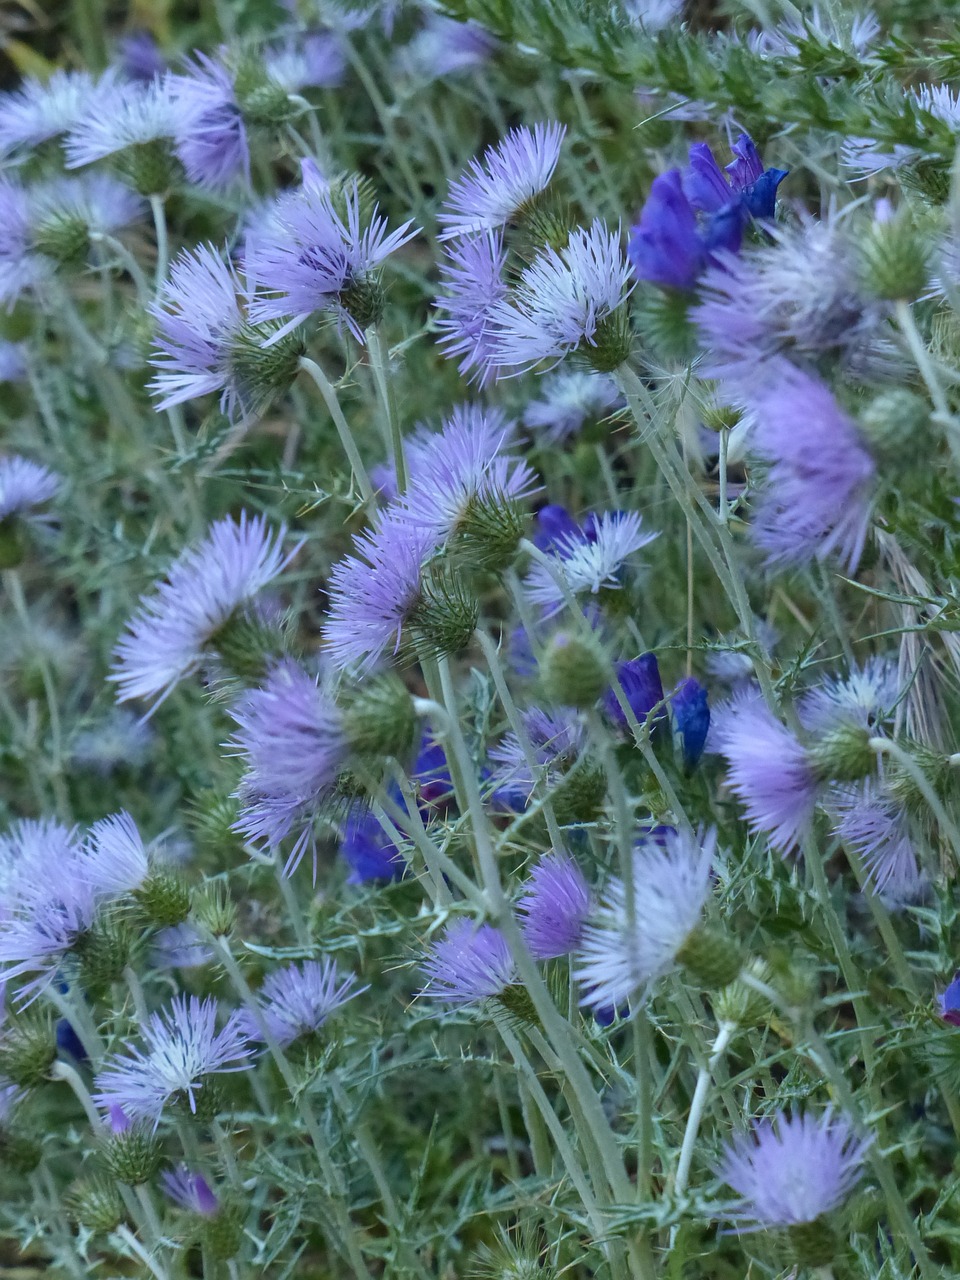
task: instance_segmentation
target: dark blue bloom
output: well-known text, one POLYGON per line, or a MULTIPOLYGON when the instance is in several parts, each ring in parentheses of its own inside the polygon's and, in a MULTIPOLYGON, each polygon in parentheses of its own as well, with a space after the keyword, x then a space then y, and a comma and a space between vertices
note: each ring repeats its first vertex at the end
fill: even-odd
POLYGON ((412 771, 413 780, 418 790, 421 811, 426 821, 431 808, 445 807, 453 798, 453 785, 447 762, 446 754, 442 745, 428 734, 424 733, 412 771))
POLYGON ((536 514, 536 528, 533 541, 541 551, 551 551, 564 539, 581 533, 580 527, 566 508, 558 504, 545 504, 536 514))
POLYGON ((347 884, 359 884, 373 882, 388 882, 402 878, 406 865, 398 849, 383 830, 378 820, 368 811, 347 818, 342 834, 341 851, 350 868, 347 884))
MULTIPOLYGON (((634 659, 617 664, 616 674, 625 698, 638 722, 642 725, 648 714, 665 699, 656 654, 646 653, 634 659)), ((604 696, 603 707, 609 717, 623 730, 629 729, 627 718, 612 687, 604 696)))
POLYGON ((692 291, 707 262, 705 246, 696 213, 684 191, 682 175, 678 169, 673 169, 655 179, 640 215, 639 224, 633 227, 627 250, 629 258, 638 277, 663 287, 684 291, 692 291))
POLYGON ((684 765, 689 771, 694 768, 702 755, 710 724, 707 689, 694 678, 684 678, 677 687, 671 698, 674 723, 681 736, 684 765))
POLYGON ((960 1026, 960 973, 958 973, 951 983, 939 997, 940 1007, 940 1014, 943 1020, 952 1026, 960 1026))
POLYGON ((88 1058, 87 1053, 74 1028, 66 1019, 62 1018, 57 1021, 55 1029, 56 1043, 58 1049, 68 1054, 79 1063, 85 1062, 88 1058))
POLYGON ((777 188, 788 171, 771 168, 765 170, 756 147, 749 135, 743 133, 732 147, 736 159, 721 170, 710 147, 702 142, 690 146, 688 170, 683 174, 683 190, 693 208, 707 214, 714 215, 735 205, 754 218, 769 219, 774 217, 777 188))

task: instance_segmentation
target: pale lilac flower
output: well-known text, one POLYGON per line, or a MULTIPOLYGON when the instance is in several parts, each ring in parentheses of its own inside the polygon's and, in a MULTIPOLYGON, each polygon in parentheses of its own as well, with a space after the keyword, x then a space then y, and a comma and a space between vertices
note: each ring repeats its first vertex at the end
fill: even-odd
POLYGON ((153 967, 163 970, 198 968, 210 963, 216 958, 216 953, 189 921, 161 929, 153 935, 150 960, 153 967))
POLYGON ((67 827, 53 818, 22 819, 13 823, 8 830, 0 835, 0 919, 18 893, 18 883, 22 881, 26 885, 35 884, 40 880, 39 869, 46 861, 74 865, 79 849, 76 829, 67 827))
POLYGON ((245 264, 259 291, 251 301, 250 312, 253 321, 286 319, 281 335, 318 312, 333 308, 357 339, 363 342, 363 330, 375 317, 364 314, 364 306, 375 305, 366 297, 361 305, 360 295, 378 288, 377 273, 384 260, 412 239, 419 231, 410 220, 388 234, 387 221, 374 208, 369 218, 361 220, 361 193, 356 179, 337 192, 315 183, 305 183, 297 193, 283 195, 277 202, 273 216, 259 232, 248 240, 245 264))
POLYGON ((32 290, 40 290, 54 275, 54 263, 52 259, 35 249, 34 240, 36 223, 28 190, 0 176, 0 303, 11 310, 23 293, 32 290))
POLYGON ((490 779, 494 786, 493 799, 513 810, 523 811, 539 781, 549 788, 558 783, 565 773, 574 767, 587 748, 589 737, 586 725, 571 709, 550 712, 534 707, 522 713, 523 726, 533 752, 533 769, 517 734, 511 731, 489 753, 495 766, 490 779))
POLYGON ((809 754, 792 732, 775 719, 758 694, 751 690, 736 695, 724 706, 715 711, 711 747, 726 758, 728 765, 727 784, 746 809, 748 823, 752 831, 766 833, 771 845, 784 855, 792 850, 812 822, 818 780, 809 754))
POLYGON ((923 881, 905 813, 896 801, 885 793, 881 785, 870 779, 854 787, 836 788, 831 792, 830 807, 835 817, 834 834, 857 855, 874 890, 899 902, 907 901, 915 897, 923 881))
POLYGON ((0 339, 0 383, 15 383, 27 380, 28 374, 28 365, 27 361, 28 347, 26 343, 8 341, 0 339))
POLYGON ((322 88, 335 87, 341 83, 346 67, 346 58, 342 40, 333 32, 311 32, 290 39, 282 46, 269 48, 264 54, 264 70, 271 81, 291 94, 305 88, 322 88))
POLYGON ((146 210, 145 202, 124 183, 107 173, 92 172, 75 177, 59 177, 31 188, 28 192, 32 221, 39 232, 47 225, 66 220, 82 223, 91 236, 111 235, 142 218, 146 210))
POLYGON ((428 981, 423 994, 453 1005, 468 1005, 498 996, 516 980, 515 965, 506 940, 500 930, 489 924, 477 925, 470 920, 462 919, 449 925, 424 962, 423 969, 428 981))
POLYGON ((25 79, 20 88, 0 95, 0 153, 22 148, 31 148, 64 133, 86 114, 110 98, 114 85, 113 73, 108 72, 97 82, 86 71, 69 71, 57 69, 44 81, 31 77, 25 79))
POLYGON ((498 40, 483 27, 472 21, 461 21, 428 11, 421 28, 413 38, 397 51, 397 64, 400 71, 425 83, 450 75, 467 73, 485 64, 498 46, 498 40))
POLYGON ((36 509, 54 498, 61 489, 61 478, 44 466, 17 455, 0 456, 0 521, 15 517, 34 519, 45 519, 36 509))
POLYGON ((127 812, 122 811, 92 824, 85 842, 82 854, 81 874, 97 897, 121 897, 142 886, 149 874, 150 868, 147 851, 135 822, 127 812))
POLYGON ((501 228, 515 218, 523 208, 547 187, 558 161, 566 126, 552 123, 535 125, 532 129, 523 125, 510 131, 498 145, 487 149, 481 158, 472 160, 466 170, 450 187, 447 198, 438 215, 441 228, 440 240, 501 228))
POLYGON ((114 707, 90 726, 77 732, 70 745, 70 761, 73 766, 105 779, 118 770, 140 768, 146 762, 154 741, 154 733, 150 725, 127 708, 114 707))
POLYGON ((555 445, 563 442, 580 432, 586 426, 602 421, 622 406, 623 400, 614 380, 607 375, 587 370, 561 369, 543 377, 538 385, 539 397, 528 404, 523 414, 523 422, 538 444, 555 445))
POLYGON ((150 82, 130 82, 113 86, 109 98, 92 109, 72 126, 65 142, 66 162, 68 168, 80 167, 134 148, 157 142, 172 142, 177 125, 177 111, 166 80, 157 80, 150 82))
POLYGON ((441 335, 438 344, 448 358, 459 359, 459 372, 483 386, 495 376, 494 352, 495 334, 491 318, 508 297, 508 289, 503 277, 506 255, 500 233, 483 233, 446 245, 440 270, 443 293, 434 300, 438 315, 436 326, 441 335))
POLYGON ((896 171, 914 163, 922 157, 922 152, 916 148, 903 144, 895 144, 891 150, 885 151, 882 144, 868 137, 853 136, 844 140, 841 150, 841 165, 850 170, 859 178, 870 178, 886 169, 896 171))
POLYGON ((921 85, 909 94, 916 108, 932 116, 941 123, 956 132, 960 132, 960 96, 944 83, 937 85, 921 85))
MULTIPOLYGON (((725 649, 718 648, 709 652, 705 659, 705 666, 710 675, 716 680, 732 686, 736 691, 755 679, 754 662, 747 647, 732 647, 725 649)), ((754 618, 754 632, 759 643, 765 651, 772 652, 779 638, 779 634, 764 618, 754 618)), ((744 645, 741 637, 734 633, 724 639, 731 645, 744 645)))
POLYGON ((835 1118, 830 1108, 817 1118, 810 1114, 788 1117, 783 1112, 755 1126, 751 1134, 735 1137, 725 1148, 718 1173, 742 1198, 731 1208, 730 1217, 747 1230, 762 1230, 811 1223, 839 1207, 863 1174, 861 1166, 872 1139, 857 1138, 845 1117, 835 1118))
POLYGON ((605 886, 598 906, 585 926, 574 973, 583 991, 581 1002, 596 1009, 618 1008, 629 1002, 645 1000, 653 983, 676 967, 678 953, 699 924, 711 888, 711 869, 716 850, 716 833, 712 829, 705 833, 668 831, 642 840, 633 853, 632 905, 623 880, 613 876, 605 886))
POLYGON ((167 69, 167 63, 154 37, 147 30, 136 30, 124 35, 118 42, 118 48, 120 68, 125 78, 131 81, 150 82, 164 75, 167 69))
POLYGON ((232 78, 226 66, 198 51, 186 74, 169 75, 165 83, 174 107, 175 151, 190 181, 211 190, 223 190, 240 177, 248 184, 250 159, 245 125, 236 97, 232 78))
POLYGON ((808 12, 781 20, 772 29, 751 31, 746 39, 748 47, 768 57, 797 57, 801 51, 801 44, 812 43, 843 50, 863 60, 881 31, 880 22, 871 10, 856 11, 823 6, 815 3, 808 12))
POLYGON ((104 1110, 118 1104, 132 1120, 152 1121, 157 1126, 166 1106, 186 1102, 193 1113, 197 1108, 197 1097, 212 1074, 247 1070, 252 1067, 251 1050, 238 1013, 232 1013, 221 1030, 217 1031, 218 1004, 215 999, 177 996, 166 1009, 151 1015, 140 1031, 145 1049, 127 1041, 125 1053, 114 1054, 108 1066, 96 1075, 94 1101, 104 1110))
POLYGON ((824 383, 783 362, 778 378, 748 402, 757 420, 752 439, 754 449, 770 463, 755 507, 751 533, 771 567, 801 565, 835 556, 848 573, 856 571, 869 530, 876 465, 864 446, 857 425, 843 412, 824 383))
POLYGON ((584 925, 591 908, 590 888, 576 862, 565 852, 551 852, 543 857, 532 870, 524 887, 525 891, 517 905, 521 926, 527 946, 535 959, 546 960, 569 954, 578 948, 582 938, 584 925))
POLYGON ((213 1190, 201 1174, 192 1172, 186 1165, 178 1165, 175 1169, 162 1171, 161 1181, 165 1194, 177 1205, 201 1217, 214 1218, 219 1211, 220 1203, 213 1190))
POLYGON ((166 697, 178 682, 200 667, 207 645, 215 646, 216 632, 284 570, 299 549, 299 545, 286 554, 282 551, 283 529, 271 535, 262 516, 249 517, 243 512, 238 522, 228 517, 214 523, 203 543, 184 552, 152 594, 142 597, 139 609, 114 651, 114 670, 108 678, 118 685, 118 700, 166 697))
POLYGON ((562 249, 548 247, 522 272, 515 292, 493 308, 489 319, 493 330, 493 363, 499 372, 509 368, 520 372, 546 360, 557 361, 581 347, 587 351, 596 350, 604 322, 610 320, 626 300, 635 284, 621 245, 620 231, 610 232, 599 219, 586 228, 575 229, 562 249))
POLYGON ((589 531, 573 533, 560 538, 556 543, 551 555, 553 572, 539 561, 535 563, 524 581, 524 590, 529 599, 550 614, 558 612, 566 602, 562 582, 573 596, 586 592, 596 596, 602 589, 616 590, 621 587, 620 572, 629 558, 660 535, 642 530, 642 517, 636 512, 604 512, 589 531))
POLYGON ((871 728, 891 719, 903 693, 903 689, 896 661, 888 657, 875 655, 868 658, 862 666, 852 665, 847 676, 827 675, 802 695, 798 704, 798 715, 805 729, 813 733, 821 733, 841 723, 853 724, 865 728, 871 728))
MULTIPOLYGON (((325 957, 320 960, 294 964, 268 975, 258 993, 258 1002, 263 1020, 269 1035, 283 1048, 302 1037, 313 1035, 323 1027, 329 1017, 349 1001, 368 988, 358 987, 355 975, 341 973, 331 959, 325 957)), ((243 1016, 247 1032, 252 1039, 263 1040, 258 1021, 250 1012, 243 1016)))
POLYGON ((271 671, 261 688, 250 691, 230 713, 237 727, 228 747, 243 760, 245 772, 237 793, 241 806, 236 828, 247 840, 275 847, 298 826, 301 830, 291 862, 299 861, 310 832, 312 819, 319 805, 328 798, 344 765, 348 748, 342 714, 331 696, 297 664, 288 660, 271 671))

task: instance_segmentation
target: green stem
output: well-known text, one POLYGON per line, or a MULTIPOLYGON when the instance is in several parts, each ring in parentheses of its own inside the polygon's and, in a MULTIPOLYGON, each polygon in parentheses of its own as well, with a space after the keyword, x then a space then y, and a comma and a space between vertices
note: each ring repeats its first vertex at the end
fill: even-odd
POLYGON ((374 490, 341 407, 334 388, 319 365, 307 356, 300 358, 299 366, 312 380, 319 391, 332 417, 345 453, 350 464, 354 479, 365 504, 372 505, 374 501, 374 490))
POLYGON ((155 279, 155 292, 158 296, 166 280, 169 258, 169 242, 164 201, 163 195, 153 194, 149 198, 154 224, 157 249, 157 255, 155 279))
POLYGON ((714 1070, 725 1052, 736 1030, 735 1024, 725 1022, 720 1024, 707 1064, 700 1068, 683 1138, 674 1181, 674 1193, 677 1198, 683 1195, 687 1185, 695 1148, 714 1070))
POLYGON ((386 429, 385 433, 393 458, 398 491, 402 496, 407 486, 407 473, 402 432, 391 384, 386 355, 377 330, 372 326, 365 333, 372 369, 386 429))

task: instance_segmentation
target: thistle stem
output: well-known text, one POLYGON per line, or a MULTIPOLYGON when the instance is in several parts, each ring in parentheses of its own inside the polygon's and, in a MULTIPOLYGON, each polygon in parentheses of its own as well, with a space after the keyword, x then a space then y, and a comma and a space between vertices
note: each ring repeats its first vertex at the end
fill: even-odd
POLYGON ((374 500, 374 491, 365 467, 358 451, 350 428, 344 415, 334 388, 319 365, 309 357, 303 356, 299 362, 299 366, 312 380, 319 391, 332 417, 345 453, 350 464, 354 480, 360 492, 364 504, 371 505, 374 500))
POLYGON ((735 1024, 723 1022, 719 1026, 707 1063, 700 1068, 683 1138, 674 1181, 674 1194, 678 1199, 685 1192, 693 1159, 694 1152, 714 1070, 725 1052, 736 1030, 735 1024))
POLYGON ((365 333, 375 383, 380 401, 386 429, 385 434, 392 452, 398 491, 401 495, 405 492, 408 480, 401 427, 390 380, 386 355, 377 330, 372 326, 365 333))

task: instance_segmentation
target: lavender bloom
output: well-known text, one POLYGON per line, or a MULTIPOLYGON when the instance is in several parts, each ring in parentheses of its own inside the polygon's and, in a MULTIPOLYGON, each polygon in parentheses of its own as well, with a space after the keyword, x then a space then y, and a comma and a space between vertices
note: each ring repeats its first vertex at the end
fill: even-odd
POLYGON ((829 1109, 818 1118, 808 1115, 788 1117, 780 1111, 773 1120, 756 1125, 751 1134, 737 1136, 725 1149, 718 1174, 741 1196, 730 1215, 748 1230, 761 1230, 810 1223, 839 1207, 861 1176, 861 1166, 871 1140, 856 1138, 846 1118, 835 1119, 829 1109))
POLYGON ((396 654, 399 648, 402 628, 420 600, 422 568, 426 558, 435 548, 435 539, 430 532, 390 515, 384 518, 373 532, 362 534, 355 539, 354 546, 359 554, 347 556, 332 569, 328 586, 330 604, 324 632, 325 649, 335 667, 341 671, 355 666, 360 673, 368 673, 388 651, 396 654))
POLYGON ((537 490, 537 478, 525 461, 499 452, 512 428, 497 410, 486 411, 479 405, 464 404, 455 409, 445 421, 441 433, 419 439, 414 466, 410 467, 410 484, 397 511, 399 518, 429 532, 438 546, 454 536, 473 507, 487 503, 499 506, 524 499, 537 490))
POLYGON ((582 431, 586 425, 600 422, 621 406, 622 398, 614 380, 609 376, 590 371, 560 370, 542 378, 540 385, 541 398, 528 403, 523 415, 523 422, 538 443, 549 445, 559 444, 582 431))
POLYGON ((960 973, 958 973, 942 994, 938 997, 941 1018, 951 1026, 960 1026, 960 973))
POLYGON ((566 853, 554 852, 543 857, 531 871, 524 894, 516 905, 521 917, 521 927, 528 947, 534 959, 547 960, 569 954, 578 948, 583 934, 583 927, 591 909, 591 896, 589 886, 575 861, 566 853))
POLYGON ((874 890, 901 903, 916 896, 922 881, 916 853, 904 812, 872 779, 855 787, 835 789, 831 795, 831 806, 835 815, 834 834, 857 855, 874 890))
POLYGON ((198 51, 186 75, 167 76, 167 87, 173 102, 175 117, 175 151, 183 166, 189 180, 211 190, 223 190, 239 177, 249 184, 249 151, 244 121, 238 105, 231 76, 226 67, 198 51))
POLYGON ((0 177, 0 302, 11 310, 23 292, 40 289, 53 275, 54 261, 37 250, 34 243, 35 219, 29 195, 25 189, 0 177))
POLYGON ((191 1172, 186 1165, 179 1165, 175 1169, 162 1171, 161 1182, 164 1192, 176 1205, 201 1217, 211 1218, 217 1216, 220 1206, 217 1196, 201 1174, 191 1172))
POLYGON ((43 521, 46 517, 35 510, 56 496, 61 488, 61 479, 46 467, 17 455, 0 456, 0 522, 16 517, 43 521))
POLYGON ((425 83, 450 75, 467 73, 485 64, 498 46, 498 41, 482 27, 471 21, 462 22, 428 11, 421 29, 414 38, 398 51, 397 62, 402 72, 425 83))
POLYGON ((461 919, 450 924, 425 960, 423 968, 428 981, 423 993, 452 1005, 468 1005, 500 995, 516 978, 515 966, 506 940, 500 930, 488 924, 475 925, 471 920, 461 919))
POLYGON ((289 93, 294 93, 304 88, 329 88, 341 84, 346 66, 346 58, 341 38, 330 32, 312 32, 291 40, 279 48, 267 49, 264 59, 264 68, 269 80, 289 93))
POLYGON ((167 69, 167 64, 153 36, 146 30, 131 32, 122 37, 118 43, 121 69, 127 80, 149 83, 163 76, 167 69))
POLYGON ((442 228, 440 239, 444 240, 483 231, 491 231, 504 226, 520 215, 525 205, 546 188, 556 167, 566 127, 552 123, 512 129, 498 145, 487 149, 481 159, 472 160, 466 171, 450 187, 447 199, 437 216, 442 228))
POLYGON ((310 317, 313 313, 333 308, 360 343, 363 339, 363 329, 376 320, 377 267, 418 233, 410 220, 388 234, 386 219, 378 215, 376 205, 365 227, 361 225, 361 195, 357 180, 338 191, 306 182, 296 195, 280 198, 270 224, 247 242, 246 267, 261 291, 251 302, 250 317, 256 321, 293 317, 280 330, 281 335, 310 317))
POLYGON ((678 953, 699 923, 710 891, 712 861, 716 851, 716 833, 712 829, 705 834, 670 831, 658 839, 644 838, 633 854, 633 899, 631 919, 625 884, 618 878, 609 879, 599 905, 584 930, 575 973, 584 993, 580 1002, 597 1009, 616 1008, 632 1000, 645 1000, 653 983, 676 967, 678 953))
POLYGON ((67 71, 56 69, 46 82, 31 77, 25 80, 19 89, 0 95, 0 153, 35 147, 66 132, 80 119, 110 97, 115 82, 109 72, 97 82, 84 71, 67 71))
POLYGON ((172 142, 177 126, 177 111, 166 80, 156 80, 149 83, 133 82, 113 86, 108 99, 90 110, 72 126, 65 142, 67 168, 81 167, 128 150, 159 142, 172 142))
MULTIPOLYGON (((548 359, 556 361, 581 347, 594 352, 605 335, 605 321, 610 321, 632 291, 630 267, 622 253, 619 230, 611 233, 599 219, 586 228, 576 228, 560 251, 549 246, 523 271, 514 294, 495 306, 491 313, 493 362, 498 372, 511 367, 520 372, 548 359)), ((618 362, 626 356, 617 347, 618 362)))
POLYGON ((218 1007, 216 999, 177 996, 166 1010, 152 1014, 140 1031, 145 1050, 128 1041, 125 1054, 114 1054, 110 1064, 96 1075, 94 1100, 104 1110, 118 1104, 132 1120, 153 1121, 154 1127, 158 1125, 164 1108, 171 1104, 187 1102, 192 1113, 197 1110, 197 1097, 210 1075, 251 1069, 251 1050, 238 1013, 232 1013, 220 1032, 216 1030, 218 1007))
POLYGON ((655 178, 637 224, 632 229, 627 251, 629 259, 638 278, 670 289, 692 292, 707 266, 722 251, 732 254, 739 250, 744 222, 742 207, 736 202, 726 205, 704 221, 700 221, 684 189, 683 177, 677 168, 655 178))
POLYGON ((799 565, 836 555, 847 572, 856 571, 869 529, 875 463, 863 445, 856 424, 842 412, 825 384, 791 366, 785 366, 778 381, 750 401, 757 420, 753 438, 754 447, 771 465, 756 510, 751 532, 771 567, 799 565))
POLYGON ((5 914, 20 891, 18 886, 22 883, 28 892, 31 885, 42 884, 43 878, 40 869, 48 858, 52 864, 61 863, 66 866, 74 867, 79 849, 76 830, 67 827, 53 819, 22 819, 12 824, 5 834, 0 834, 0 919, 5 914))
POLYGON ((492 232, 465 238, 445 247, 440 270, 444 293, 434 301, 439 314, 435 324, 441 335, 439 345, 448 358, 459 359, 459 372, 484 386, 494 377, 494 332, 492 320, 499 306, 505 303, 509 292, 503 276, 506 257, 501 236, 492 232))
POLYGON ((627 559, 659 536, 657 532, 642 532, 642 517, 637 512, 605 512, 593 525, 592 536, 583 532, 558 539, 553 552, 554 573, 537 561, 523 583, 528 599, 544 609, 548 616, 557 613, 565 604, 565 593, 558 578, 574 596, 587 591, 596 596, 601 589, 615 590, 621 587, 620 572, 627 559))
POLYGON ((798 715, 805 729, 813 733, 820 733, 842 723, 871 728, 890 719, 904 691, 896 662, 886 657, 872 656, 860 667, 852 667, 847 677, 827 676, 802 695, 798 707, 798 715))
POLYGON ((106 778, 120 769, 139 769, 149 757, 154 738, 151 727, 127 708, 114 708, 91 727, 79 731, 73 739, 70 748, 70 762, 76 768, 106 778))
POLYGON ((42 235, 46 227, 67 221, 81 224, 91 236, 111 235, 142 218, 145 211, 144 201, 122 182, 106 173, 88 173, 76 178, 59 178, 30 189, 29 196, 32 219, 38 235, 42 235))
MULTIPOLYGON (((624 697, 639 724, 643 725, 647 717, 664 699, 664 695, 657 657, 652 653, 647 653, 630 660, 617 663, 616 676, 624 697)), ((629 722, 612 687, 603 696, 603 709, 608 716, 622 731, 630 731, 629 722)), ((663 711, 655 719, 662 719, 663 711)))
POLYGON ((342 715, 332 698, 295 662, 285 662, 270 672, 262 688, 249 692, 230 714, 238 727, 229 745, 242 759, 246 770, 237 793, 242 804, 235 828, 248 840, 274 847, 297 826, 303 827, 290 863, 294 866, 304 851, 315 809, 330 795, 347 757, 347 744, 342 715))
MULTIPOLYGON (((270 1036, 283 1048, 302 1037, 313 1035, 323 1027, 329 1017, 350 1000, 368 988, 357 988, 357 979, 353 974, 343 975, 332 960, 326 957, 321 960, 294 964, 266 976, 258 994, 258 1001, 265 1026, 270 1036)), ((244 1017, 248 1033, 253 1039, 262 1040, 263 1034, 251 1013, 244 1017)))
POLYGON ((489 752, 495 766, 490 779, 494 786, 493 799, 513 811, 523 811, 538 783, 542 781, 549 790, 575 765, 586 749, 588 738, 587 728, 571 710, 549 713, 537 708, 532 708, 521 715, 526 734, 532 748, 535 768, 531 769, 518 736, 512 732, 505 735, 500 743, 489 752))
POLYGON ((710 725, 710 715, 707 689, 694 678, 687 678, 681 681, 671 696, 670 703, 675 728, 680 733, 684 766, 690 772, 699 761, 704 749, 710 725))
POLYGON ((753 832, 766 832, 771 845, 782 853, 787 853, 796 845, 813 818, 817 781, 813 765, 806 751, 791 731, 777 721, 756 692, 750 691, 734 696, 716 717, 712 740, 717 751, 726 758, 729 768, 727 783, 746 809, 748 824, 753 832))
POLYGON ((215 953, 212 948, 201 936, 195 927, 187 922, 161 929, 152 937, 151 962, 153 967, 162 970, 198 968, 212 962, 215 958, 215 953))
POLYGON ((349 815, 344 825, 341 835, 340 852, 350 869, 347 884, 386 883, 401 879, 406 869, 406 863, 400 851, 383 829, 378 819, 367 811, 349 815))
POLYGON ((300 545, 284 555, 282 548, 284 529, 271 536, 262 516, 251 517, 243 512, 238 522, 229 517, 213 523, 205 541, 183 553, 153 593, 141 598, 140 607, 114 651, 114 670, 109 677, 118 687, 118 700, 122 702, 137 698, 155 698, 162 701, 180 681, 200 666, 207 646, 215 643, 216 634, 242 606, 248 603, 291 562, 300 545))
POLYGON ((90 830, 82 852, 82 874, 97 897, 121 897, 140 887, 147 878, 150 870, 148 856, 136 824, 127 812, 121 812, 94 823, 90 830))
POLYGON ((28 350, 27 344, 18 342, 12 342, 0 339, 0 383, 17 383, 27 380, 28 374, 27 354, 28 350))

